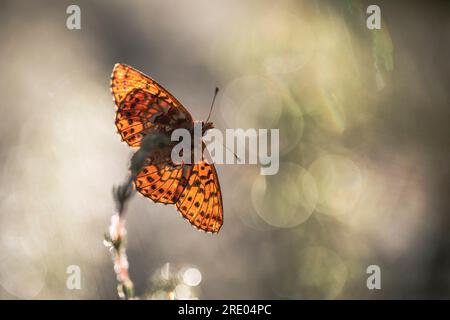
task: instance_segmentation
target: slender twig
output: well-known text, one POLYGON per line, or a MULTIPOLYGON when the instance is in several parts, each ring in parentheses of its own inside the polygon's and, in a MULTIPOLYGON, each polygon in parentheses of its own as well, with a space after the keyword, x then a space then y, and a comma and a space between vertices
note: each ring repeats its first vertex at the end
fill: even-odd
POLYGON ((126 236, 125 219, 126 205, 134 193, 133 182, 144 165, 146 160, 151 156, 153 150, 160 150, 169 146, 170 142, 170 137, 164 133, 155 131, 151 134, 147 134, 141 142, 141 146, 131 158, 129 170, 129 176, 123 184, 113 187, 113 197, 116 204, 116 212, 111 218, 111 224, 109 227, 109 232, 105 234, 105 238, 104 243, 110 250, 118 283, 118 294, 121 299, 135 299, 134 290, 134 286, 129 276, 129 265, 126 253, 126 236))
POLYGON ((109 232, 105 234, 105 244, 110 250, 114 266, 114 270, 116 274, 118 282, 118 286, 117 288, 119 297, 123 299, 130 299, 134 298, 134 286, 129 276, 129 272, 128 271, 129 265, 126 252, 126 237, 125 218, 126 204, 133 194, 132 180, 129 178, 125 183, 113 188, 113 196, 116 203, 116 213, 111 218, 111 224, 109 227, 109 232))

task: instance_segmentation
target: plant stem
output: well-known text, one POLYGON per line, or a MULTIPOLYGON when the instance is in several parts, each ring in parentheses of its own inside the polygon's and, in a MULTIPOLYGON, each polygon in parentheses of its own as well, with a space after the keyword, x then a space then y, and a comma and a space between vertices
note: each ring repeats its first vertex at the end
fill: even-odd
POLYGON ((134 286, 129 276, 129 272, 128 271, 129 265, 126 253, 126 235, 125 220, 126 204, 133 194, 134 195, 131 177, 123 184, 113 188, 113 196, 116 203, 116 208, 117 212, 111 217, 111 224, 109 227, 109 232, 105 234, 104 244, 109 248, 114 266, 114 270, 117 276, 118 286, 117 288, 119 297, 123 299, 131 299, 135 298, 134 291, 134 286))

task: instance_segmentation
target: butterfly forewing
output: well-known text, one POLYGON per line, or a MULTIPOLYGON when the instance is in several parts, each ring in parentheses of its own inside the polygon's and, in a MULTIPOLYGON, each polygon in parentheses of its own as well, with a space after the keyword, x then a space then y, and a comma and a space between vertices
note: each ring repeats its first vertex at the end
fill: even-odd
POLYGON ((119 63, 114 66, 111 78, 111 90, 113 94, 116 105, 119 106, 121 101, 124 99, 128 92, 136 88, 144 89, 154 95, 167 96, 166 101, 183 110, 189 117, 192 122, 192 118, 189 113, 175 97, 167 90, 150 77, 127 65, 119 63))
POLYGON ((129 66, 122 64, 116 64, 113 70, 111 82, 111 88, 117 108, 116 121, 116 127, 123 140, 127 142, 130 146, 139 147, 143 136, 143 131, 152 127, 157 124, 166 126, 170 126, 174 129, 179 127, 184 128, 189 127, 193 122, 192 116, 171 94, 154 80, 129 66))

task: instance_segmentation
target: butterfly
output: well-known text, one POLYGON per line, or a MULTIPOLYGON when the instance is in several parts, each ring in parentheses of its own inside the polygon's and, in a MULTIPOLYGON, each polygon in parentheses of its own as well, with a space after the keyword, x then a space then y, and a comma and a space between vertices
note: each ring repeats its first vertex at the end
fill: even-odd
MULTIPOLYGON (((151 157, 146 158, 139 172, 133 177, 136 190, 144 196, 157 203, 174 204, 181 215, 198 229, 208 232, 218 233, 223 223, 223 202, 217 173, 214 165, 205 159, 199 162, 190 164, 184 163, 173 163, 170 158, 170 153, 159 150, 154 151, 162 151, 151 157)), ((141 147, 145 140, 161 134, 170 136, 174 129, 183 128, 192 132, 195 123, 190 113, 172 94, 150 77, 127 65, 118 63, 114 66, 111 77, 111 90, 116 106, 116 113, 115 124, 122 140, 132 147, 141 147)), ((203 123, 203 133, 213 127, 212 122, 203 123)))

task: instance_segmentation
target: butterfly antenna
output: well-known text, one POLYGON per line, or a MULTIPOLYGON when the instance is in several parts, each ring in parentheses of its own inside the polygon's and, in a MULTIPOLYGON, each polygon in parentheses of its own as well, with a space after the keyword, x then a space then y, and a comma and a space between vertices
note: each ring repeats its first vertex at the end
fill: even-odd
POLYGON ((240 161, 242 160, 237 156, 235 152, 230 149, 225 145, 224 145, 227 150, 231 152, 232 152, 236 159, 238 159, 240 161))
POLYGON ((208 121, 210 118, 213 108, 216 97, 219 91, 219 88, 217 87, 216 86, 214 96, 212 102, 208 116, 206 121, 204 122, 208 122, 208 121))
POLYGON ((236 153, 229 148, 224 144, 223 145, 226 149, 232 153, 234 154, 232 155, 236 156, 234 157, 240 161, 242 160, 236 155, 236 153))
MULTIPOLYGON (((219 88, 217 87, 216 86, 214 96, 212 102, 208 116, 206 121, 207 123, 210 118, 213 108, 216 97, 219 91, 219 88)), ((236 159, 240 160, 240 158, 231 150, 225 145, 224 144, 225 148, 229 151, 232 152, 236 159)))

